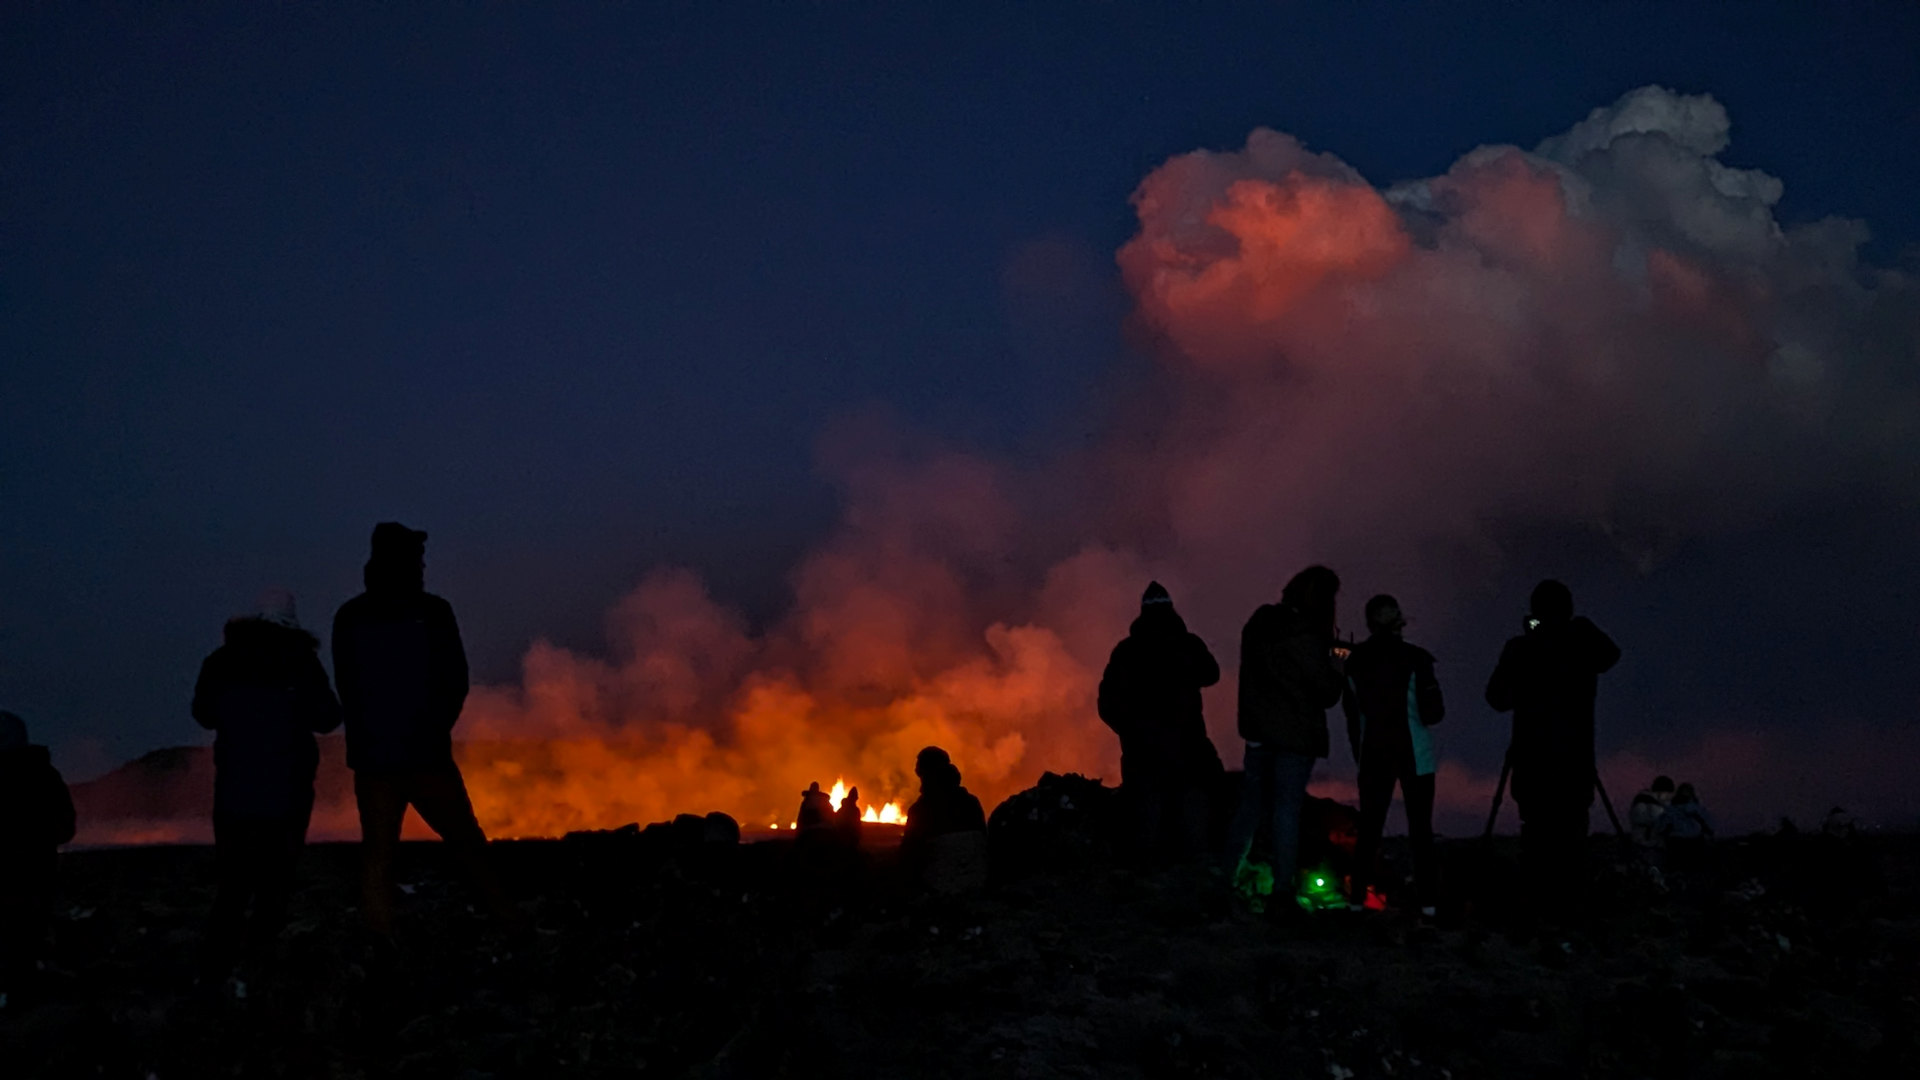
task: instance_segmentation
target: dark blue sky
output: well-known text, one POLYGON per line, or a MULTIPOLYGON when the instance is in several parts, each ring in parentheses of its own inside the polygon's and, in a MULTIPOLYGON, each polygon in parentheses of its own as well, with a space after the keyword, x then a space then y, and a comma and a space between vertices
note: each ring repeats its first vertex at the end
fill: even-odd
MULTIPOLYGON (((185 705, 199 658, 263 584, 292 585, 312 626, 355 590, 369 525, 392 516, 430 529, 432 585, 458 602, 479 675, 507 680, 533 636, 593 646, 604 608, 650 566, 670 560, 701 567, 721 595, 764 615, 778 610, 792 560, 833 521, 833 493, 812 471, 813 443, 834 418, 879 405, 964 443, 1020 457, 1072 438, 1104 373, 1128 363, 1110 255, 1132 232, 1128 192, 1169 155, 1236 145, 1261 124, 1338 154, 1377 182, 1434 173, 1482 142, 1534 143, 1643 83, 1714 94, 1734 117, 1731 161, 1784 179, 1783 221, 1840 214, 1869 222, 1876 261, 1911 264, 1920 235, 1920 8, 1902 5, 1568 5, 1125 5, 613 5, 197 6, 18 4, 0 10, 0 696, 79 774, 193 734, 185 705), (1036 322, 1007 300, 1008 260, 1036 240, 1084 254, 1096 298, 1036 322)), ((1688 579, 1709 593, 1723 561, 1688 579)))

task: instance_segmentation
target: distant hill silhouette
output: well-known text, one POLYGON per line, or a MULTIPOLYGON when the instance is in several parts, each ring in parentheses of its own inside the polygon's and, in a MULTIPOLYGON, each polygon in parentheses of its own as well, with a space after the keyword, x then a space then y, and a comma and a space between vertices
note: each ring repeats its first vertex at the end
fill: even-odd
MULTIPOLYGON (((96 779, 71 786, 78 824, 77 845, 143 843, 211 843, 214 765, 212 747, 171 747, 155 750, 96 779)), ((358 838, 351 773, 346 766, 344 742, 338 735, 319 738, 320 757, 313 824, 308 837, 313 840, 349 840, 358 838)))

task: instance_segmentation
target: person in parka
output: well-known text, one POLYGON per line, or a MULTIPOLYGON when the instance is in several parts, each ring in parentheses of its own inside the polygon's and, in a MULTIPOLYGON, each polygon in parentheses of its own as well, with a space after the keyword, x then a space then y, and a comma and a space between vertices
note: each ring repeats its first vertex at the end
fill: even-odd
POLYGON ((933 838, 951 833, 985 831, 987 824, 982 803, 962 785, 962 775, 945 750, 934 745, 921 749, 916 758, 915 772, 920 781, 920 794, 907 810, 907 820, 902 837, 902 856, 913 854, 933 838))
POLYGON ((282 928, 297 861, 310 822, 318 760, 317 734, 333 731, 341 722, 340 708, 317 654, 318 640, 298 624, 294 597, 283 589, 270 590, 262 596, 257 613, 227 621, 221 646, 203 661, 193 695, 192 716, 201 726, 215 732, 215 788, 213 820, 218 891, 209 921, 203 976, 225 979, 248 946, 259 950, 272 942, 282 928))
POLYGON ((1619 661, 1621 649, 1589 619, 1576 617, 1572 592, 1559 581, 1546 580, 1533 590, 1526 633, 1508 640, 1486 688, 1486 702, 1496 711, 1514 713, 1508 761, 1511 768, 1510 791, 1521 815, 1523 855, 1537 899, 1547 906, 1558 906, 1573 896, 1583 876, 1588 819, 1596 788, 1595 709, 1599 677, 1619 661))
POLYGON ((1224 769, 1205 728, 1201 690, 1218 682, 1221 670, 1202 639, 1188 631, 1164 586, 1152 581, 1143 594, 1140 614, 1133 622, 1128 636, 1114 647, 1099 686, 1097 705, 1100 718, 1120 737, 1122 789, 1135 817, 1135 840, 1144 855, 1170 851, 1179 856, 1197 856, 1205 851, 1211 793, 1224 769))
POLYGON ((1274 881, 1291 894, 1298 861, 1301 808, 1315 760, 1329 756, 1326 710, 1340 702, 1345 684, 1334 649, 1335 621, 1339 578, 1330 568, 1312 565, 1294 576, 1283 590, 1280 602, 1258 608, 1242 630, 1237 730, 1246 743, 1242 798, 1229 835, 1226 869, 1235 875, 1263 823, 1271 829, 1274 881))
POLYGON ((1407 818, 1418 902, 1424 915, 1432 916, 1438 888, 1432 824, 1437 756, 1429 729, 1444 719, 1444 704, 1431 653, 1402 639, 1405 618, 1395 597, 1381 593, 1369 600, 1364 612, 1370 638, 1354 647, 1345 663, 1346 689, 1343 699, 1349 744, 1358 767, 1360 823, 1349 890, 1350 906, 1363 907, 1375 873, 1380 841, 1397 783, 1407 818))
POLYGON ((48 747, 29 744, 24 719, 13 713, 0 710, 0 1008, 27 990, 45 953, 55 889, 59 847, 75 836, 75 812, 66 783, 51 762, 48 747))
POLYGON ((349 767, 354 771, 355 795, 362 827, 364 915, 372 931, 389 939, 393 933, 392 862, 406 809, 410 804, 443 841, 497 918, 511 925, 520 922, 486 859, 486 837, 476 818, 464 780, 453 757, 451 736, 469 689, 468 666, 453 610, 447 601, 424 590, 424 532, 386 521, 373 530, 370 558, 364 569, 365 592, 344 603, 335 616, 332 641, 336 682, 343 710, 349 767))

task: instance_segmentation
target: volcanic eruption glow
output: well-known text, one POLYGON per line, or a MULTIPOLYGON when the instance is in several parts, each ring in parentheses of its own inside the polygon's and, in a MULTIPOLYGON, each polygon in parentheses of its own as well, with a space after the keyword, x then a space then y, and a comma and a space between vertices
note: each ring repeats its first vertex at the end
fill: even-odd
POLYGON ((1412 610, 1444 612, 1455 590, 1499 557, 1490 522, 1594 528, 1645 569, 1662 557, 1663 539, 1732 527, 1847 484, 1913 496, 1914 476, 1899 469, 1920 439, 1920 305, 1912 279, 1860 263, 1863 226, 1834 218, 1786 228, 1773 217, 1781 182, 1719 161, 1730 125, 1718 102, 1644 87, 1534 148, 1481 146, 1442 175, 1378 188, 1339 159, 1262 128, 1235 152, 1196 151, 1162 163, 1134 193, 1139 230, 1116 257, 1135 308, 1131 328, 1158 363, 1110 396, 1071 450, 1037 462, 1003 463, 882 422, 848 422, 821 441, 820 468, 842 491, 841 523, 792 573, 792 608, 761 629, 713 598, 693 571, 660 568, 609 613, 610 656, 594 658, 539 642, 525 655, 520 685, 477 688, 468 702, 457 751, 481 821, 493 836, 545 836, 720 809, 748 822, 790 822, 801 790, 821 776, 858 776, 872 821, 900 820, 917 750, 941 745, 988 807, 1053 769, 1118 779, 1118 745, 1094 715, 1095 689, 1109 649, 1125 632, 1144 582, 1157 577, 1229 671, 1207 700, 1215 742, 1232 762, 1234 636, 1250 610, 1306 562, 1331 561, 1354 586, 1392 588, 1412 610))

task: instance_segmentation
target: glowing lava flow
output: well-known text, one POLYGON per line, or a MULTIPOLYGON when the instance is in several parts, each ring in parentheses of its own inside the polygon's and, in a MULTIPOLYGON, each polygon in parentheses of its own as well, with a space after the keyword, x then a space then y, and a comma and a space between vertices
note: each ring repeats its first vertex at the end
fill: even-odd
MULTIPOLYGON (((870 805, 864 808, 861 819, 864 823, 899 824, 904 825, 908 818, 898 801, 889 801, 877 809, 870 805)), ((850 789, 843 778, 837 778, 829 793, 829 801, 834 811, 838 812, 850 789)), ((776 832, 783 828, 793 830, 798 828, 797 820, 784 826, 775 821, 768 826, 776 832)))

